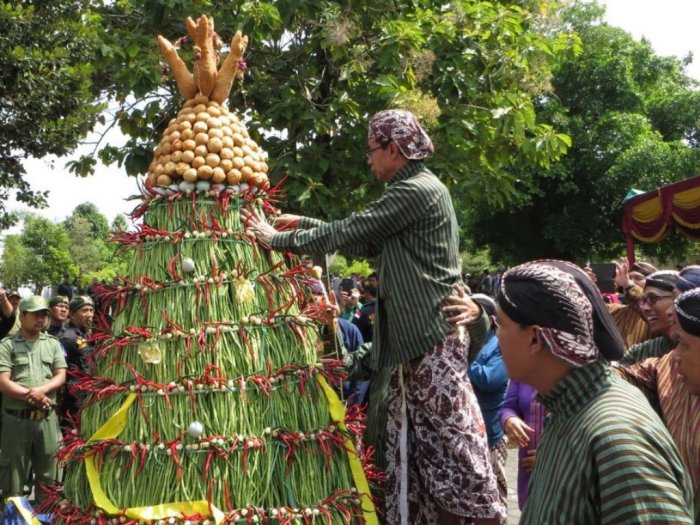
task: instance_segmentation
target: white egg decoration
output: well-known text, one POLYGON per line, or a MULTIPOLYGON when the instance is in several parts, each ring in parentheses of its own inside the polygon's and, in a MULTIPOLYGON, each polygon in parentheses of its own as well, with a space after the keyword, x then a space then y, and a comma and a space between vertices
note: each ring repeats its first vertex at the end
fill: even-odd
POLYGON ((192 421, 188 427, 187 432, 190 437, 197 439, 202 435, 204 431, 204 427, 202 423, 198 421, 192 421))
POLYGON ((181 265, 182 271, 186 273, 190 273, 194 271, 195 269, 195 263, 192 259, 188 257, 183 259, 181 265))

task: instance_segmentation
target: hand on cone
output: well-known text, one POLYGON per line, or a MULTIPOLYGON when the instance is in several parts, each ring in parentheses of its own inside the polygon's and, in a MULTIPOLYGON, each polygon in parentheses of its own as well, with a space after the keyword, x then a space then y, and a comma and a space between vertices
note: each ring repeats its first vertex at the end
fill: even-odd
POLYGON ((267 244, 269 244, 272 238, 278 231, 266 221, 265 217, 256 210, 251 208, 241 208, 241 215, 246 231, 253 233, 258 240, 267 244))

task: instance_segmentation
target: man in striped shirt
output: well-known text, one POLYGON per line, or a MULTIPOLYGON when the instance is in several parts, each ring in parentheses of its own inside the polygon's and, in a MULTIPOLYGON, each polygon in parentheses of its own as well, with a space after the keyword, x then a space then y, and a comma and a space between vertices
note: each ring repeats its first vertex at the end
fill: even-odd
POLYGON ((679 278, 679 273, 675 271, 662 270, 653 273, 646 278, 643 294, 638 301, 641 313, 647 323, 654 338, 634 345, 628 349, 624 357, 620 360, 620 364, 628 366, 651 357, 659 357, 669 352, 674 347, 670 332, 671 328, 671 319, 668 314, 668 310, 672 307, 673 299, 679 295, 680 291, 676 288, 679 278))
MULTIPOLYGON (((700 361, 700 289, 694 289, 683 294, 676 304, 677 318, 680 326, 679 335, 679 344, 674 356, 677 366, 676 371, 682 383, 691 396, 696 406, 688 425, 692 425, 687 434, 693 436, 696 443, 694 456, 689 456, 685 461, 690 462, 691 476, 693 478, 695 494, 694 500, 695 508, 695 524, 700 523, 700 473, 698 469, 700 462, 700 448, 697 443, 700 442, 700 422, 699 418, 700 410, 700 361)), ((696 267, 696 271, 700 269, 696 267)))
POLYGON ((664 425, 640 391, 613 374, 608 362, 619 358, 624 350, 624 344, 594 284, 579 267, 560 261, 538 261, 513 268, 504 275, 499 300, 498 319, 501 350, 510 377, 533 386, 539 393, 540 400, 550 412, 538 447, 527 500, 521 516, 521 524, 555 524, 580 525, 639 523, 670 524, 691 524, 693 501, 690 481, 672 439, 664 425))
POLYGON ((387 110, 374 115, 369 124, 367 161, 378 180, 388 185, 382 197, 348 218, 327 223, 314 219, 285 215, 274 225, 300 228, 290 232, 279 232, 252 211, 243 212, 243 216, 252 232, 273 248, 301 253, 329 253, 339 249, 356 255, 377 256, 379 277, 372 368, 394 367, 389 403, 387 461, 387 522, 392 523, 498 523, 505 513, 490 464, 485 428, 473 391, 466 375, 468 346, 465 340, 450 336, 451 328, 440 308, 461 278, 457 221, 448 189, 421 162, 433 153, 432 142, 412 113, 401 110, 387 110))
MULTIPOLYGON (((625 378, 655 400, 658 405, 663 420, 672 436, 687 469, 697 498, 700 481, 700 363, 698 359, 700 355, 700 289, 696 288, 681 295, 675 302, 675 310, 679 325, 678 336, 679 343, 676 350, 659 358, 649 358, 628 368, 618 368, 619 373, 625 378)), ((700 519, 700 509, 695 506, 696 522, 700 519)))

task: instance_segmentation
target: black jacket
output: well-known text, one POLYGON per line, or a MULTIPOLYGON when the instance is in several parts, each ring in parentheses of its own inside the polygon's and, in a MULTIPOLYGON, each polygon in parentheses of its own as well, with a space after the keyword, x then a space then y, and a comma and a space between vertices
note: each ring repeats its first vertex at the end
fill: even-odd
POLYGON ((83 372, 87 372, 88 366, 87 355, 91 349, 87 342, 89 334, 69 321, 67 325, 62 329, 58 336, 59 341, 63 346, 66 353, 66 359, 69 375, 72 368, 76 368, 83 372))

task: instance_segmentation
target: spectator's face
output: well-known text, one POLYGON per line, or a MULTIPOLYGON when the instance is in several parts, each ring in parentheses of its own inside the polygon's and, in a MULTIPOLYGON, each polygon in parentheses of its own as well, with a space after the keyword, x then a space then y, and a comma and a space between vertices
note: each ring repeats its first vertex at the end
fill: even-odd
POLYGON ((634 271, 628 273, 628 278, 630 282, 642 288, 644 288, 646 280, 646 277, 642 274, 638 272, 634 271))
POLYGON ((50 307, 50 316, 52 321, 56 324, 61 324, 66 321, 69 311, 68 305, 65 303, 60 303, 57 305, 50 307))
POLYGON ((367 284, 374 287, 378 287, 378 283, 377 278, 376 276, 372 276, 367 279, 367 284))
POLYGON ((22 299, 18 296, 14 295, 8 298, 8 300, 12 306, 14 311, 15 310, 16 310, 18 306, 22 299))
POLYGON ((92 327, 92 325, 94 314, 94 306, 86 305, 71 314, 71 321, 77 326, 85 330, 86 330, 92 327))
POLYGON ((536 339, 535 328, 534 326, 523 327, 511 319, 498 307, 496 315, 496 331, 501 351, 507 370, 508 376, 512 379, 527 382, 528 378, 532 377, 533 369, 533 363, 531 350, 536 339))
POLYGON ((680 329, 678 330, 679 336, 679 342, 677 347, 673 352, 673 359, 677 366, 676 371, 681 381, 683 381, 690 392, 696 396, 700 395, 700 337, 692 335, 680 329))
POLYGON ((664 335, 669 335, 670 325, 668 310, 673 304, 674 293, 654 287, 646 287, 642 297, 639 302, 640 312, 649 326, 652 334, 657 336, 664 335))
POLYGON ((22 330, 31 336, 35 336, 44 330, 48 322, 49 316, 49 310, 42 310, 37 312, 24 312, 19 315, 22 330))

